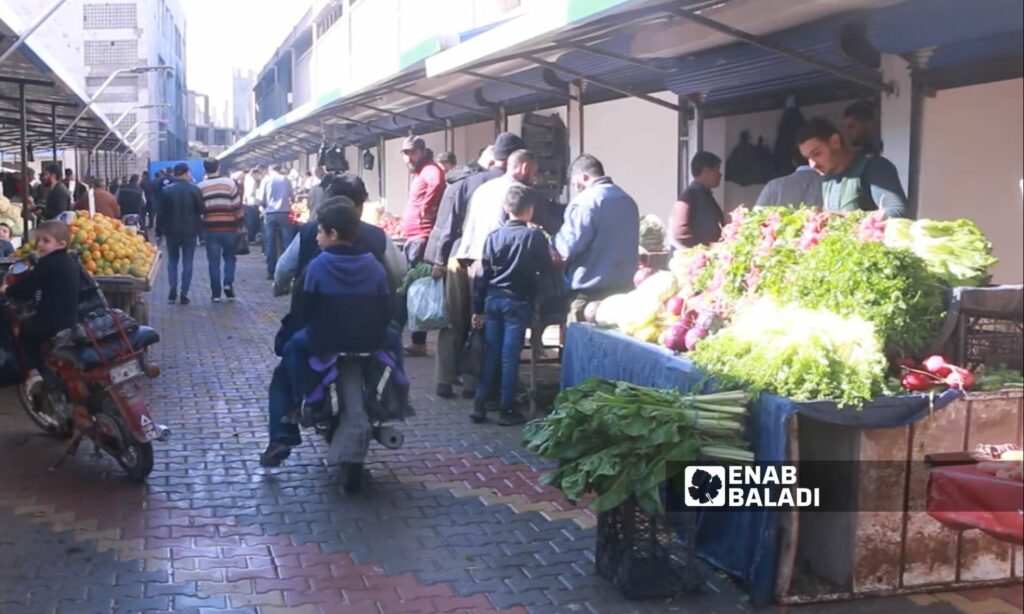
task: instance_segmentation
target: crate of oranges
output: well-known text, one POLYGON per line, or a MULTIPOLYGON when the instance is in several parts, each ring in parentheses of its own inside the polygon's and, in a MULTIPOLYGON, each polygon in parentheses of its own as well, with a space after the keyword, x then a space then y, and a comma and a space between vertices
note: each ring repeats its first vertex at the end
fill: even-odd
MULTIPOLYGON (((104 281, 128 285, 137 290, 149 291, 156 272, 156 262, 160 254, 155 246, 146 242, 142 236, 126 228, 121 221, 98 214, 89 217, 87 213, 79 212, 77 216, 69 225, 71 236, 69 251, 77 254, 84 269, 96 278, 102 288, 104 281)), ((16 256, 24 256, 36 247, 33 240, 20 247, 16 256)))

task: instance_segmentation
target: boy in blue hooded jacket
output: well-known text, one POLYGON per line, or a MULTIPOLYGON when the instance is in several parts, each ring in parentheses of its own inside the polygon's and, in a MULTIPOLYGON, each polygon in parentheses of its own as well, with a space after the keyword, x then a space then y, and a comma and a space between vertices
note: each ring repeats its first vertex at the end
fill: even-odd
MULTIPOLYGON (((359 233, 359 216, 354 208, 345 206, 325 208, 318 220, 317 242, 322 251, 309 265, 306 271, 298 317, 300 328, 285 345, 282 354, 282 361, 293 405, 301 402, 304 375, 307 371, 310 356, 327 356, 340 353, 374 353, 382 347, 391 315, 390 291, 385 270, 372 253, 353 245, 359 233)), ((351 465, 354 471, 360 471, 370 436, 370 424, 361 407, 346 408, 339 434, 342 440, 353 442, 342 461, 351 465)), ((272 441, 261 457, 263 466, 276 466, 290 454, 290 448, 299 441, 272 441)), ((341 374, 343 387, 362 389, 361 366, 358 372, 345 369, 341 374)))

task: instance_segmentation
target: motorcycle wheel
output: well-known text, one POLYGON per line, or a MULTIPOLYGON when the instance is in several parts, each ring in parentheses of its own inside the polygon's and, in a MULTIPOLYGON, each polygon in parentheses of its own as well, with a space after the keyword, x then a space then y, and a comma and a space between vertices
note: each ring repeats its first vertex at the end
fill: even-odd
POLYGON ((51 394, 42 394, 30 399, 23 385, 18 385, 18 397, 23 410, 36 426, 40 428, 46 434, 59 439, 66 439, 72 436, 73 428, 70 420, 61 421, 53 417, 59 413, 53 406, 51 394))
POLYGON ((133 480, 142 481, 146 479, 153 469, 154 461, 153 447, 151 442, 141 443, 136 440, 124 420, 112 397, 105 395, 102 401, 101 412, 104 418, 113 423, 117 428, 120 440, 117 444, 118 450, 107 449, 124 472, 133 480))

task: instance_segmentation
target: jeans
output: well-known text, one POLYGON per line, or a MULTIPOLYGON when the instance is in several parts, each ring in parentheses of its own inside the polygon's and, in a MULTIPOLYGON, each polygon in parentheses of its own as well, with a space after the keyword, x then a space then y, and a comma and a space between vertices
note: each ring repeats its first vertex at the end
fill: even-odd
POLYGON ((299 428, 297 424, 283 422, 295 406, 288 373, 283 359, 273 371, 269 391, 269 429, 270 441, 290 446, 297 446, 302 442, 299 428))
POLYGON ((275 270, 278 257, 291 243, 297 232, 297 226, 290 221, 289 213, 267 213, 265 219, 264 240, 263 244, 266 257, 268 275, 272 276, 275 270))
POLYGON ((224 265, 223 270, 223 286, 232 287, 234 283, 237 256, 236 254, 239 234, 232 232, 227 233, 220 232, 206 234, 206 250, 208 261, 211 292, 214 297, 220 297, 222 291, 221 276, 221 259, 223 258, 224 265))
POLYGON ((197 242, 196 237, 176 238, 168 236, 166 240, 166 249, 168 256, 168 272, 170 288, 174 290, 178 290, 178 268, 180 263, 182 268, 181 283, 181 295, 186 296, 190 288, 193 271, 193 263, 197 242))
POLYGON ((524 344, 526 331, 532 321, 533 307, 530 302, 504 297, 491 296, 486 299, 485 308, 485 349, 483 365, 476 391, 476 399, 478 403, 486 401, 492 395, 492 389, 500 374, 500 407, 503 412, 514 409, 515 395, 518 381, 519 363, 520 355, 524 344))
POLYGON ((255 243, 257 234, 258 234, 260 225, 260 215, 258 210, 255 206, 249 205, 244 205, 244 224, 248 237, 249 243, 255 243))

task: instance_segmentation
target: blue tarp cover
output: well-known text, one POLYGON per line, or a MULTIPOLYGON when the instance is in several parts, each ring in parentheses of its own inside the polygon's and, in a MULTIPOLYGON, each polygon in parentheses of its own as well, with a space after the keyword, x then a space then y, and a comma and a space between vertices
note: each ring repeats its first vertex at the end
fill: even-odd
MULTIPOLYGON (((583 324, 573 324, 568 327, 565 341, 561 380, 562 389, 573 386, 590 377, 629 382, 648 387, 677 389, 687 393, 699 385, 705 389, 710 385, 692 362, 665 349, 618 333, 583 324)), ((786 453, 786 421, 798 411, 816 420, 859 428, 892 428, 910 424, 945 406, 960 397, 959 391, 947 391, 930 399, 926 394, 879 398, 861 409, 841 408, 829 401, 800 402, 770 394, 761 394, 751 408, 747 435, 758 462, 784 461, 786 453)), ((719 510, 701 515, 698 537, 699 554, 711 563, 748 583, 753 604, 758 607, 772 601, 777 557, 777 513, 769 508, 743 510, 719 510)))

